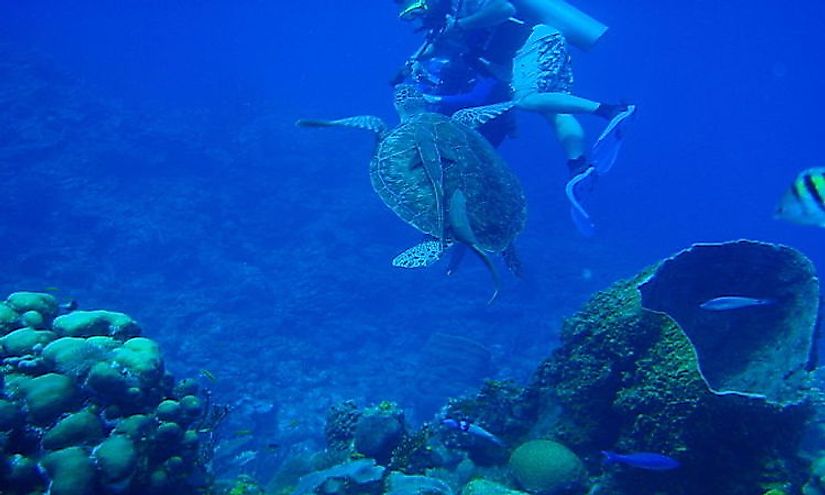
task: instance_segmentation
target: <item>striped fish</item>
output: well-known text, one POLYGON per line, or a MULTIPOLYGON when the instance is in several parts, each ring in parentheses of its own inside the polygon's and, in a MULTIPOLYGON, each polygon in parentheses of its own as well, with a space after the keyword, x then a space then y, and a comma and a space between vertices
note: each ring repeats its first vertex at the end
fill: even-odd
POLYGON ((811 168, 801 172, 783 196, 776 210, 776 217, 788 221, 800 224, 825 227, 825 168, 811 168))

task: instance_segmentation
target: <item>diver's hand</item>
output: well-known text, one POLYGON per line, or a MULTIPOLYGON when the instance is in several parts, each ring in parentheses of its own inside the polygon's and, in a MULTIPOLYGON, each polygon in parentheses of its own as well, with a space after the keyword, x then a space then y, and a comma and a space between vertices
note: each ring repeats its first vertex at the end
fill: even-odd
POLYGON ((434 95, 426 94, 422 95, 425 101, 430 104, 437 104, 441 102, 442 101, 442 97, 434 95))

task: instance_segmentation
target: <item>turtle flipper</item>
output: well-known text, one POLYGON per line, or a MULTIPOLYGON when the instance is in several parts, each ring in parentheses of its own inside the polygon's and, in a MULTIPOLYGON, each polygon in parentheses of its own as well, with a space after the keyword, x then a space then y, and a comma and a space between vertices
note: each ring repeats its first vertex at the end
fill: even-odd
POLYGON ((515 102, 510 101, 489 105, 462 109, 454 113, 451 117, 453 121, 460 123, 473 129, 475 129, 500 116, 515 107, 515 102))
POLYGON ((490 272, 494 285, 494 291, 487 303, 490 304, 495 300, 499 292, 500 286, 500 280, 496 269, 489 257, 478 246, 478 242, 472 230, 466 208, 466 199, 461 190, 456 190, 450 198, 449 213, 450 225, 455 238, 470 247, 475 254, 480 258, 490 272))
POLYGON ((514 244, 510 243, 505 250, 501 253, 507 267, 514 276, 518 278, 524 278, 524 273, 523 266, 515 248, 514 244))
POLYGON ((421 268, 429 266, 440 259, 444 253, 444 249, 441 242, 436 240, 428 240, 409 248, 398 255, 392 261, 392 265, 397 267, 406 268, 421 268))
POLYGON ((437 230, 436 237, 441 240, 442 250, 445 248, 444 243, 446 238, 445 231, 445 216, 443 182, 443 169, 441 161, 441 157, 433 135, 428 128, 418 127, 415 132, 416 149, 417 149, 422 162, 423 167, 428 178, 433 185, 436 205, 437 230))
POLYGON ((311 128, 324 127, 347 127, 364 129, 369 130, 381 136, 386 130, 386 125, 380 118, 373 116, 366 115, 362 116, 357 116, 334 120, 300 119, 294 124, 299 127, 311 128))

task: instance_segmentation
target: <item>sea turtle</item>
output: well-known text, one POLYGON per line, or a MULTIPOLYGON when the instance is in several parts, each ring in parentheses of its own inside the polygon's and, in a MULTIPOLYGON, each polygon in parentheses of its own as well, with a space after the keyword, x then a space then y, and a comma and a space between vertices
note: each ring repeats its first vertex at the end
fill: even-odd
MULTIPOLYGON (((393 260, 393 265, 408 268, 428 266, 442 256, 446 248, 456 242, 466 245, 479 256, 490 271, 496 287, 490 302, 497 296, 499 285, 497 273, 486 253, 502 253, 512 271, 517 265, 512 253, 512 242, 523 229, 526 216, 526 206, 522 187, 518 179, 488 141, 474 129, 514 107, 511 102, 460 110, 450 117, 427 111, 427 102, 422 93, 412 85, 403 84, 396 87, 394 100, 401 124, 389 130, 380 118, 373 116, 358 116, 335 120, 299 120, 296 124, 301 127, 321 127, 340 126, 368 129, 377 135, 377 146, 370 164, 370 178, 374 189, 388 207, 406 222, 432 238, 405 251, 393 260)), ((448 273, 455 267, 460 255, 454 258, 448 273)))

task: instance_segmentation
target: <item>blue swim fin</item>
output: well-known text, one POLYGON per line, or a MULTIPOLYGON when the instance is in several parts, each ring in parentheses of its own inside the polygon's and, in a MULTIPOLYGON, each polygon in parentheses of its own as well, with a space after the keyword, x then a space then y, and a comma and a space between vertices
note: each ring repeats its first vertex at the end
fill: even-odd
POLYGON ((607 173, 613 166, 620 150, 624 135, 624 128, 629 119, 635 115, 636 109, 636 105, 628 105, 626 109, 615 116, 608 124, 593 146, 590 154, 592 163, 599 175, 607 173))

